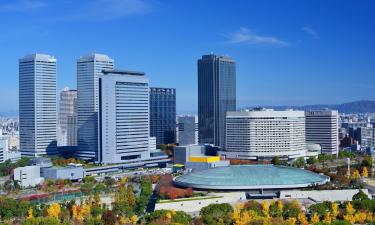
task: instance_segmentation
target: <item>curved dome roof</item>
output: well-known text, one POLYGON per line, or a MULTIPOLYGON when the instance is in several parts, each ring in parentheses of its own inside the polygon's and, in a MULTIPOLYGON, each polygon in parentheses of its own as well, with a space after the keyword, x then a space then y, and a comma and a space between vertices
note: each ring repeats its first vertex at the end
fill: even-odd
POLYGON ((272 189, 297 188, 306 187, 315 184, 323 184, 329 181, 329 177, 311 172, 306 170, 291 167, 268 165, 238 165, 234 166, 212 168, 207 170, 203 170, 176 177, 174 181, 176 185, 184 187, 190 187, 204 189, 229 190, 262 189, 272 189))

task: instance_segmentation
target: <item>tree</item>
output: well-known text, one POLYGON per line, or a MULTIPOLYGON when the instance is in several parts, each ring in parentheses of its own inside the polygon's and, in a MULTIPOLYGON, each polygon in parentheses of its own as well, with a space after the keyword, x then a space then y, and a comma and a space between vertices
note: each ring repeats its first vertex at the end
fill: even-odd
POLYGON ((350 202, 348 202, 346 206, 345 215, 343 216, 344 220, 352 224, 355 222, 355 218, 354 216, 355 210, 350 202))
POLYGON ((362 177, 367 178, 368 176, 368 172, 367 167, 363 167, 362 173, 362 177))
POLYGON ((275 165, 281 165, 280 157, 279 156, 276 156, 272 159, 271 163, 275 165))
POLYGON ((300 224, 303 225, 308 225, 308 221, 304 212, 300 212, 298 215, 298 217, 297 217, 300 224))
POLYGON ((99 192, 95 192, 94 197, 94 207, 100 207, 101 201, 99 192))
POLYGON ((314 212, 312 216, 310 221, 312 225, 314 225, 318 223, 319 223, 320 219, 319 221, 319 217, 318 214, 314 212))
POLYGON ((102 219, 103 225, 115 225, 116 223, 116 216, 114 212, 110 210, 107 210, 104 214, 103 212, 102 219))
POLYGON ((360 174, 358 170, 356 170, 352 173, 351 178, 352 179, 354 179, 355 180, 360 178, 360 174))
POLYGON ((334 219, 338 216, 339 212, 339 207, 337 203, 332 203, 331 207, 332 215, 333 219, 334 219))
POLYGON ((361 165, 364 167, 372 167, 372 157, 368 155, 366 155, 362 161, 361 165))
POLYGON ((231 224, 232 221, 229 215, 231 215, 233 211, 233 209, 230 204, 226 203, 221 203, 223 204, 212 204, 202 208, 200 211, 200 215, 202 218, 204 223, 208 225, 215 225, 220 223, 221 222, 224 224, 231 224))
POLYGON ((135 225, 136 223, 137 225, 138 219, 137 215, 132 215, 130 218, 131 223, 135 225))
POLYGON ((51 217, 58 219, 60 217, 61 209, 60 204, 56 203, 52 203, 54 204, 51 204, 47 210, 47 214, 50 218, 51 217))
POLYGON ((132 185, 128 185, 126 192, 126 196, 127 200, 129 203, 130 207, 134 208, 136 203, 136 198, 134 194, 133 187, 132 185))
POLYGON ((324 217, 324 220, 325 224, 330 224, 332 220, 330 212, 327 212, 324 217))
POLYGON ((268 217, 269 217, 269 205, 267 201, 262 201, 261 205, 262 209, 263 216, 268 217))
POLYGON ((30 207, 28 211, 27 219, 29 219, 33 218, 33 209, 30 207))
POLYGON ((354 201, 358 201, 369 200, 369 198, 367 194, 366 194, 361 190, 359 190, 359 192, 357 194, 353 195, 352 200, 354 201))
POLYGON ((302 168, 305 167, 305 161, 303 157, 301 157, 297 158, 293 163, 293 166, 298 168, 302 168))
POLYGON ((317 158, 314 156, 312 156, 308 158, 307 161, 308 164, 312 165, 318 162, 317 158))

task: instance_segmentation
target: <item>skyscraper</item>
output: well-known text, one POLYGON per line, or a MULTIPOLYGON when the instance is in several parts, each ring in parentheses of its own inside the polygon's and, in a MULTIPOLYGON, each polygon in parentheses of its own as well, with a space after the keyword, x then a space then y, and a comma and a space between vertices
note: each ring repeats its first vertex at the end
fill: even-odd
POLYGON ((173 88, 150 88, 150 133, 152 137, 156 137, 156 144, 168 144, 176 142, 176 90, 173 88))
POLYGON ((59 126, 63 129, 61 130, 66 131, 67 127, 67 123, 68 117, 73 115, 75 113, 76 107, 77 96, 77 92, 76 90, 72 90, 67 87, 66 87, 60 92, 60 96, 59 121, 59 126))
POLYGON ((322 153, 327 154, 338 154, 339 141, 338 140, 338 111, 334 110, 322 110, 320 111, 309 111, 305 112, 306 130, 306 142, 311 143, 320 144, 322 148, 322 153))
POLYGON ((77 102, 77 91, 75 90, 71 90, 67 87, 65 87, 60 93, 59 121, 60 135, 64 136, 64 138, 59 139, 65 140, 64 143, 58 143, 58 145, 68 145, 69 140, 67 139, 69 138, 67 134, 68 124, 68 118, 71 117, 76 114, 76 110, 77 110, 76 106, 77 102))
POLYGON ((57 153, 56 132, 57 123, 56 96, 56 58, 49 55, 41 54, 30 54, 19 60, 19 105, 20 127, 20 149, 23 156, 34 156, 57 153))
POLYGON ((78 149, 76 153, 76 157, 86 160, 98 160, 98 124, 99 102, 99 77, 103 75, 102 70, 112 70, 114 67, 114 60, 105 55, 93 53, 82 57, 77 60, 77 109, 78 143, 78 149))
POLYGON ((198 121, 196 116, 178 116, 178 142, 181 147, 183 145, 198 144, 198 121))
POLYGON ((100 102, 99 125, 100 136, 99 141, 99 153, 98 161, 102 163, 120 163, 146 160, 150 158, 149 139, 149 81, 145 74, 141 72, 126 71, 120 70, 106 70, 100 78, 99 84, 100 94, 100 102))
POLYGON ((225 123, 226 113, 229 111, 236 111, 236 64, 234 60, 227 56, 220 56, 211 54, 209 55, 203 55, 201 59, 198 60, 198 115, 199 137, 199 142, 202 144, 213 144, 221 147, 225 147, 225 123))

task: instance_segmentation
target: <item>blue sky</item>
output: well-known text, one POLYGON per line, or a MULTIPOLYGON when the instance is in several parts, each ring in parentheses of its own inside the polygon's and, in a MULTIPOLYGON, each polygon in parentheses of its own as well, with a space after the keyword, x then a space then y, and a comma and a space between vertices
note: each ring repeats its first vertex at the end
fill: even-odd
POLYGON ((58 61, 58 89, 76 86, 76 67, 75 60, 80 56, 93 51, 107 54, 115 59, 116 68, 145 71, 150 78, 152 86, 173 87, 177 88, 177 110, 181 113, 194 112, 197 107, 197 74, 196 61, 202 55, 210 52, 229 55, 237 61, 237 98, 238 106, 275 105, 296 105, 326 103, 340 103, 363 99, 375 100, 375 1, 367 0, 352 1, 340 0, 292 1, 284 0, 267 1, 263 0, 251 1, 191 0, 187 1, 139 0, 10 0, 0 2, 0 48, 1 52, 0 69, 0 111, 18 110, 18 59, 26 54, 37 52, 54 55, 58 61))

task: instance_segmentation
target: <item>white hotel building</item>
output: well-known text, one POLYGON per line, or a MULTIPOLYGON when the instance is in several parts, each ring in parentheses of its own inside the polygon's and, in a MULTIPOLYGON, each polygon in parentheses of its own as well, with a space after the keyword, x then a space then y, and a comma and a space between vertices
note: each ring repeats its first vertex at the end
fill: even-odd
POLYGON ((294 111, 290 110, 284 111, 275 111, 268 109, 260 109, 262 110, 231 112, 227 112, 226 121, 226 150, 220 153, 227 158, 254 159, 265 158, 272 158, 276 156, 284 158, 292 159, 300 157, 305 157, 307 154, 305 138, 305 118, 304 111, 294 111))
POLYGON ((99 135, 99 154, 98 161, 105 164, 136 162, 150 159, 149 136, 149 79, 141 72, 137 72, 118 70, 104 70, 102 75, 99 80, 99 135))

